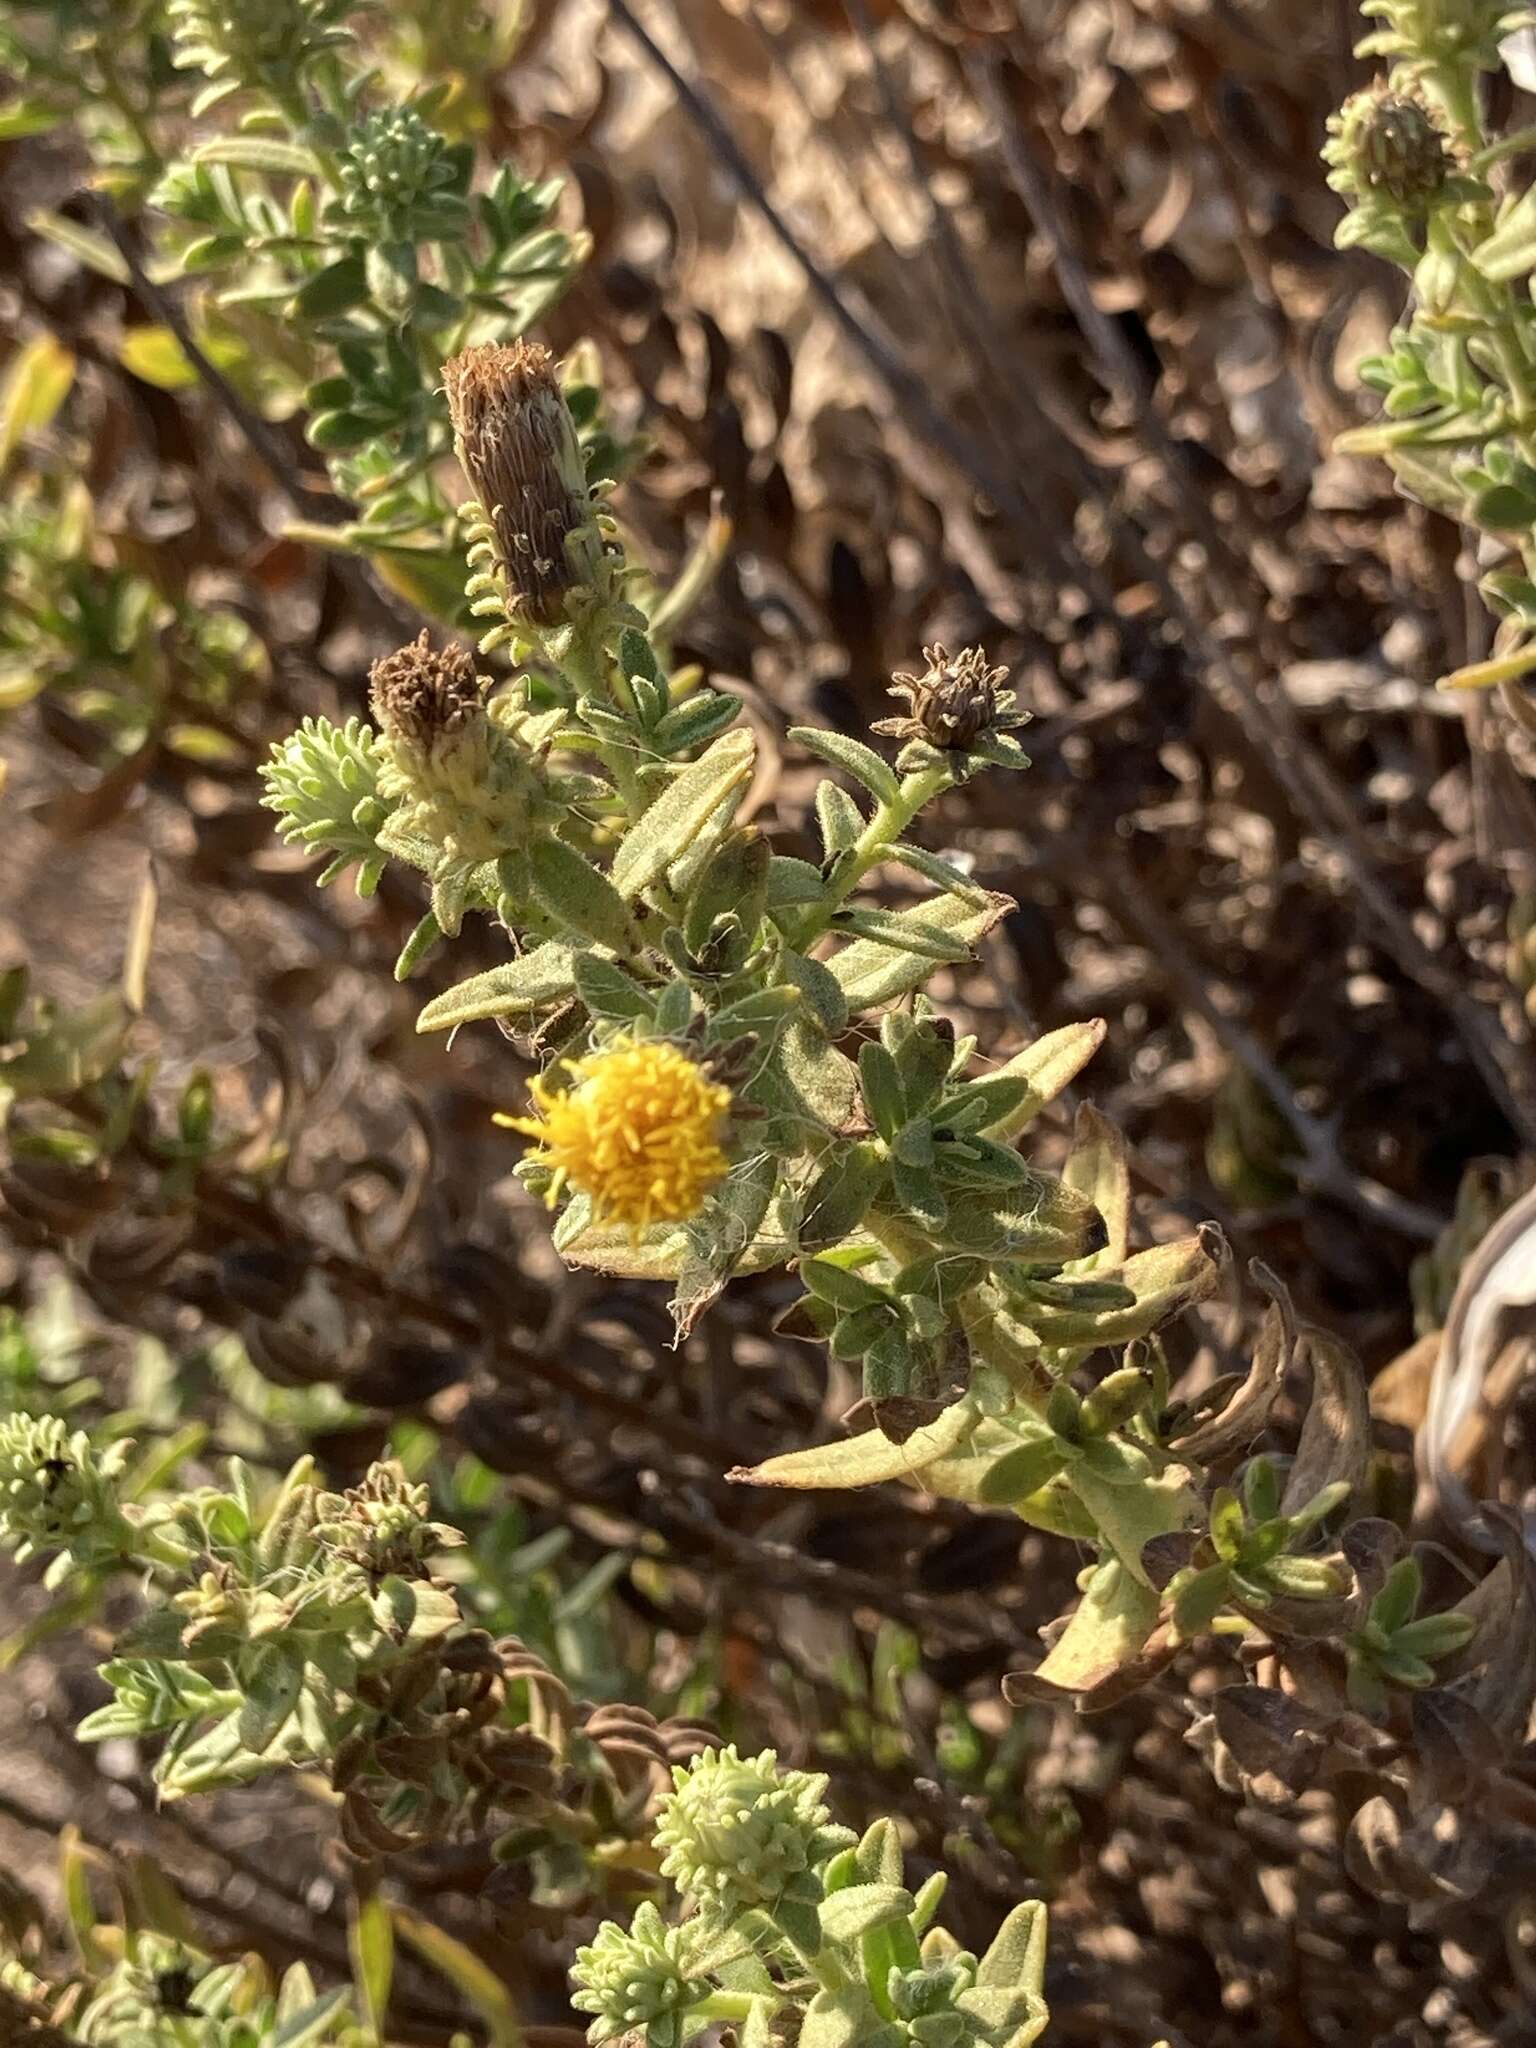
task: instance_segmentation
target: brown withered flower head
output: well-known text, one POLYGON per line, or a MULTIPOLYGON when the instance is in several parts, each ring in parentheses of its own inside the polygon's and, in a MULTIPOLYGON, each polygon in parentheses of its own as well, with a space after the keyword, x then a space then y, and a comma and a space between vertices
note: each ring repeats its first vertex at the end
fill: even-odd
POLYGON ((1017 710, 1014 692, 1004 689, 1007 668, 991 666, 981 647, 970 647, 952 658, 945 647, 937 643, 922 650, 927 666, 921 676, 898 671, 893 678, 890 694, 908 702, 908 715, 875 722, 872 731, 906 741, 923 741, 943 751, 965 751, 977 742, 1027 722, 1028 714, 1017 710))
POLYGON ((440 649, 432 649, 425 629, 416 640, 375 662, 370 671, 370 700, 376 722, 389 738, 412 747, 434 760, 479 733, 485 717, 483 693, 470 649, 454 641, 440 649))
POLYGON ((577 433, 557 377, 551 352, 536 341, 475 345, 443 364, 442 374, 460 464, 490 523, 512 598, 529 620, 548 625, 562 621, 565 594, 580 581, 566 542, 590 523, 585 475, 577 433))

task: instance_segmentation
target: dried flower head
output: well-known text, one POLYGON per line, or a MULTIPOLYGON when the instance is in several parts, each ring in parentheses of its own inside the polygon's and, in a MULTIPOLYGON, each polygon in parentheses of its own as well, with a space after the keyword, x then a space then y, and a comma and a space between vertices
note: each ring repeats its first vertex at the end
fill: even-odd
POLYGON ((1014 693, 1003 688, 1008 670, 990 665, 981 647, 968 648, 952 658, 941 643, 923 649, 927 667, 921 675, 899 672, 892 679, 891 694, 908 702, 908 715, 876 722, 873 731, 908 741, 921 740, 943 751, 964 751, 982 739, 1027 722, 1027 714, 1016 711, 1014 693))
POLYGON ((442 374, 460 463, 495 535, 496 550, 513 598, 525 616, 543 625, 560 622, 566 594, 581 580, 566 543, 589 526, 589 509, 582 457, 576 429, 557 378, 552 353, 538 342, 521 341, 474 346, 443 364, 442 374))
POLYGON ((1330 139, 1323 153, 1333 170, 1329 183, 1336 189, 1359 198, 1376 196, 1420 214, 1444 194, 1461 167, 1454 142, 1435 106, 1419 90, 1401 90, 1381 79, 1351 97, 1329 123, 1330 139))
POLYGON ((416 640, 374 663, 369 673, 370 699, 375 719, 389 739, 409 745, 433 761, 480 732, 485 719, 483 693, 470 650, 455 641, 440 649, 432 649, 425 629, 416 640))
POLYGON ((729 1168, 720 1138, 732 1103, 731 1091, 671 1043, 618 1036, 598 1052, 562 1064, 572 1083, 558 1088, 545 1076, 532 1082, 529 1091, 537 1116, 497 1120, 539 1141, 532 1161, 552 1173, 548 1198, 553 1205, 567 1183, 591 1197, 595 1220, 625 1224, 635 1235, 655 1223, 692 1218, 729 1168))

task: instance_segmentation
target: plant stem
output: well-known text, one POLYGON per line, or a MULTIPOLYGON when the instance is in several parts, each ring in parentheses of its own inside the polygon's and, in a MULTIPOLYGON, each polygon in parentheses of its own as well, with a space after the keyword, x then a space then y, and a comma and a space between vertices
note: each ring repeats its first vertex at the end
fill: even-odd
POLYGON ((811 908, 796 934, 796 946, 803 951, 828 928, 833 917, 867 873, 883 859, 889 846, 898 839, 928 802, 953 785, 953 774, 946 763, 904 776, 895 797, 881 802, 853 847, 840 859, 822 899, 811 908))
POLYGON ((688 2008, 688 2018, 693 2020, 743 2022, 750 2018, 757 2002, 752 1994, 715 1991, 697 2005, 688 2008))

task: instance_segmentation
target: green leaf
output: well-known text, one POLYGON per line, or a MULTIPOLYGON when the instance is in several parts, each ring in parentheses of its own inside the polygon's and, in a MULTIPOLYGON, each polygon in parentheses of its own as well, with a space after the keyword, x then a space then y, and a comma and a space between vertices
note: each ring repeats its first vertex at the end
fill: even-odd
POLYGON ((977 1498, 986 1505, 1011 1505, 1033 1494, 1061 1470, 1066 1460, 1066 1452, 1053 1434, 1020 1445, 989 1464, 980 1480, 977 1498))
POLYGON ((1143 1547, 1156 1536, 1180 1532, 1199 1520, 1199 1506, 1186 1469, 1173 1464, 1154 1477, 1144 1476, 1144 1464, 1131 1448, 1108 1438, 1093 1445, 1096 1464, 1082 1456, 1065 1470, 1064 1481, 1089 1512, 1104 1541, 1125 1567, 1128 1575, 1150 1589, 1152 1583, 1142 1562, 1143 1547), (1119 1454, 1124 1460, 1124 1477, 1107 1478, 1102 1468, 1104 1453, 1119 1454))
POLYGON ((574 970, 576 994, 594 1016, 627 1021, 649 1019, 652 1013, 651 999, 643 988, 618 966, 600 955, 584 951, 577 955, 574 970))
POLYGON ((934 1120, 938 1126, 956 1135, 963 1135, 995 1126, 998 1120, 1027 1100, 1030 1092, 1030 1083, 1021 1076, 988 1079, 967 1084, 946 1097, 934 1120))
POLYGON ((1073 1692, 1090 1691, 1140 1655, 1157 1621, 1160 1601, 1149 1585, 1112 1560, 1099 1566, 1067 1626, 1033 1676, 1051 1685, 1073 1692))
MULTIPOLYGON (((866 938, 850 943, 827 962, 854 1012, 881 1007, 918 987, 931 978, 934 962, 932 956, 895 949, 888 929, 880 944, 866 938)), ((895 923, 911 926, 930 937, 938 933, 971 949, 1012 909, 1012 899, 992 892, 983 907, 973 907, 948 897, 894 914, 895 923)))
MULTIPOLYGON (((891 1143, 901 1130, 906 1116, 906 1104, 895 1061, 885 1047, 875 1040, 869 1040, 860 1047, 858 1059, 861 1093, 872 1123, 883 1139, 891 1143)), ((931 1131, 929 1150, 931 1156, 931 1131)))
POLYGON ((860 781, 882 804, 897 804, 900 798, 899 780, 890 765, 870 747, 842 733, 818 728, 792 727, 787 736, 833 766, 842 769, 860 781))
POLYGON ((1536 500, 1515 485, 1495 484, 1473 493, 1468 500, 1471 522, 1492 531, 1516 532, 1530 526, 1536 518, 1536 500))
POLYGON ((808 1288, 819 1297, 843 1312, 855 1312, 868 1307, 888 1305, 890 1298, 886 1289, 865 1280, 855 1271, 829 1260, 809 1258, 800 1261, 800 1276, 808 1288))
POLYGON ((348 2003, 350 1995, 347 1985, 338 1985, 328 1992, 314 1998, 286 2016, 270 2038, 269 2048, 306 2048, 329 2030, 332 2023, 348 2003))
POLYGON ((403 982, 410 978, 444 936, 435 916, 429 910, 416 925, 403 946, 394 966, 393 977, 397 982, 403 982))
POLYGON ((550 1006, 572 993, 575 987, 575 955, 567 942, 547 941, 526 955, 464 981, 426 1004, 417 1019, 417 1032, 451 1029, 472 1021, 527 1013, 550 1006))
POLYGON ((786 1453, 749 1468, 735 1468, 726 1476, 733 1482, 794 1489, 855 1488, 902 1477, 919 1482, 924 1465, 951 1454, 977 1424, 976 1412, 963 1402, 945 1410, 935 1421, 916 1430, 900 1445, 876 1429, 836 1443, 786 1453))
POLYGON ((1120 1344, 1150 1332, 1182 1309, 1209 1296, 1220 1282, 1225 1246, 1210 1226, 1205 1230, 1131 1256, 1114 1273, 1105 1272, 1102 1277, 1116 1281, 1135 1296, 1134 1305, 1092 1311, 1030 1304, 1021 1309, 1043 1344, 1057 1349, 1120 1344))
POLYGON ((1422 1570, 1416 1558, 1410 1555, 1399 1559, 1388 1572, 1370 1608, 1370 1619, 1388 1635, 1396 1634, 1414 1618, 1422 1592, 1422 1570))
POLYGON ((219 136, 197 146, 192 153, 191 162, 203 164, 221 164, 233 168, 269 174, 313 177, 319 174, 320 165, 311 151, 273 136, 245 133, 219 136))
POLYGON ((840 786, 830 781, 821 781, 816 790, 815 807, 825 855, 829 859, 849 850, 857 843, 864 829, 865 819, 857 804, 840 786))
POLYGON ((1066 1026, 1037 1040, 1013 1056, 991 1079, 1020 1077, 1030 1084, 1027 1097, 986 1129, 986 1134, 998 1139, 1016 1138, 1047 1103, 1066 1088, 1102 1045, 1108 1027, 1101 1018, 1066 1026))
POLYGON ((375 430, 370 420, 361 414, 345 410, 327 410, 312 416, 305 429, 306 437, 314 448, 327 453, 344 452, 361 446, 371 438, 375 430))
POLYGON ((375 2042, 382 2043, 386 2037, 387 2018, 394 1973, 394 1927, 388 1903, 378 1891, 359 1899, 351 1916, 348 1945, 364 2020, 375 2042))
POLYGON ((830 1044, 816 1023, 795 1016, 781 1033, 747 1093, 751 1101, 821 1131, 847 1132, 854 1114, 857 1072, 852 1062, 830 1044))
POLYGON ((706 829, 727 819, 740 800, 752 771, 756 743, 749 732, 736 732, 720 737, 699 760, 682 769, 629 831, 614 858, 611 880, 621 896, 629 899, 660 878, 667 868, 691 847, 706 829))
POLYGON ((181 1743, 173 1739, 160 1758, 154 1774, 163 1798, 169 1801, 226 1786, 248 1783, 281 1763, 281 1756, 254 1753, 244 1744, 239 1731, 239 1711, 232 1712, 189 1741, 181 1743))
MULTIPOLYGON (((843 1313, 834 1327, 830 1341, 830 1349, 834 1357, 849 1361, 862 1360, 880 1340, 896 1330, 898 1313, 894 1306, 883 1301, 843 1313)), ((904 1391, 904 1388, 894 1388, 889 1391, 904 1391)))
POLYGON ((1038 1997, 1042 1995, 1047 1957, 1048 1933, 1048 1910, 1040 1901, 1025 1901, 1010 1912, 980 1960, 975 1981, 980 1987, 1019 1987, 1038 1997))
POLYGON ((87 269, 120 285, 130 285, 132 274, 127 263, 113 242, 107 237, 49 209, 38 209, 25 216, 25 224, 29 230, 63 248, 87 269))
POLYGON ((1192 1639, 1205 1633, 1227 1601, 1231 1588, 1231 1575, 1227 1564, 1216 1564, 1193 1574, 1180 1584, 1173 1600, 1172 1615, 1174 1625, 1182 1639, 1192 1639))
POLYGON ((968 958, 969 944, 930 919, 910 911, 895 913, 869 906, 839 910, 831 928, 838 934, 884 946, 942 964, 955 964, 968 958))
POLYGON ((1399 1684, 1412 1689, 1422 1689, 1434 1683, 1435 1675, 1432 1666, 1421 1658, 1400 1653, 1395 1646, 1379 1654, 1377 1661, 1381 1672, 1399 1684))
POLYGON ((1394 1632, 1391 1648, 1394 1652, 1425 1659, 1438 1659, 1464 1647, 1476 1630, 1476 1623, 1471 1615, 1455 1611, 1443 1611, 1407 1623, 1394 1632))
POLYGON ((811 2000, 798 2031, 798 2048, 885 2048, 884 2036, 888 2033, 895 2039, 895 2028, 881 2028, 879 2016, 862 1986, 850 1986, 836 1992, 819 1990, 811 2000))
POLYGON ((1236 1563, 1242 1555, 1246 1533, 1246 1522, 1241 1502, 1235 1492, 1226 1487, 1218 1489, 1212 1498, 1209 1513, 1210 1536, 1218 1557, 1227 1563, 1236 1563))
POLYGON ((684 1226, 688 1250, 680 1271, 671 1308, 678 1342, 690 1333, 701 1313, 719 1296, 728 1280, 739 1267, 764 1224, 777 1185, 779 1161, 773 1152, 764 1152, 733 1168, 723 1184, 711 1195, 700 1214, 684 1226))
POLYGON ((808 1954, 817 1954, 822 1945, 819 1903, 812 1897, 806 1897, 788 1889, 778 1897, 772 1908, 767 1910, 767 1916, 795 1947, 808 1954))
POLYGON ((0 141, 17 140, 48 131, 60 124, 64 116, 42 101, 13 98, 0 107, 0 141))
POLYGON ((767 840, 750 828, 726 834, 695 880, 684 912, 683 937, 690 954, 699 959, 720 925, 734 918, 748 940, 755 937, 765 909, 771 852, 767 840))
POLYGON ((629 950, 636 944, 636 929, 630 909, 606 875, 589 863, 573 846, 551 834, 543 834, 528 851, 529 874, 534 894, 546 909, 572 931, 620 953, 629 950))
POLYGON ((780 957, 780 968, 787 980, 800 992, 822 1030, 831 1038, 839 1037, 848 1027, 849 1018, 847 1002, 839 982, 823 962, 785 948, 780 957))
POLYGON ((663 989, 655 1005, 655 1026, 658 1033, 664 1036, 680 1036, 688 1029, 692 1016, 692 995, 687 983, 674 980, 663 989))
POLYGON ((10 356, 0 385, 0 471, 7 466, 25 434, 46 427, 56 415, 73 387, 76 358, 49 333, 41 333, 10 356))
POLYGON ((173 330, 165 326, 147 325, 126 329, 117 346, 118 359, 132 375, 158 389, 173 391, 190 388, 197 383, 199 374, 173 330))
POLYGON ((114 1961, 98 1938, 98 1916, 91 1891, 90 1872, 92 1865, 100 1867, 106 1862, 101 1853, 83 1843, 78 1825, 67 1821, 59 1831, 59 1878, 70 1932, 83 1963, 92 1974, 105 1975, 114 1961))
POLYGON ((799 1004, 799 995, 794 987, 777 986, 751 993, 723 1007, 708 1021, 708 1035, 711 1043, 722 1044, 745 1033, 772 1033, 793 1014, 799 1004))
POLYGON ((896 1207, 930 1233, 942 1232, 947 1225, 949 1214, 948 1200, 934 1172, 928 1167, 911 1163, 899 1156, 892 1159, 892 1188, 896 1207))
POLYGON ((887 1166, 877 1147, 868 1142, 857 1142, 838 1148, 802 1194, 796 1240, 804 1252, 838 1243, 862 1223, 887 1176, 887 1166))
POLYGON ((907 1918, 913 1909, 914 1903, 911 1893, 899 1885, 883 1883, 863 1883, 842 1889, 822 1903, 821 1922, 824 1938, 835 1943, 851 1942, 876 1929, 907 1918))
POLYGON ((670 757, 685 753, 722 733, 734 723, 740 709, 738 699, 722 693, 702 692, 669 711, 648 734, 648 742, 660 755, 670 757))
POLYGON ((1040 1264, 1057 1264, 1089 1254, 1102 1242, 1103 1222, 1084 1197, 1055 1178, 1026 1168, 1026 1178, 1020 1187, 1002 1192, 951 1192, 945 1237, 952 1247, 1003 1260, 1011 1259, 1040 1264))
POLYGON ((826 886, 821 871, 810 863, 791 856, 773 855, 769 865, 767 899, 770 911, 812 904, 821 901, 826 886))
POLYGON ((367 298, 369 289, 365 262, 360 256, 350 255, 312 274, 296 292, 293 303, 294 311, 305 320, 317 320, 332 317, 362 304, 367 298))
POLYGON ((1496 283, 1503 283, 1526 277, 1536 266, 1536 186, 1532 186, 1502 206, 1494 231, 1471 251, 1471 262, 1481 275, 1496 283))
POLYGON ((265 1754, 288 1721, 297 1705, 303 1677, 302 1664, 285 1649, 274 1646, 259 1648, 241 1660, 239 1674, 245 1699, 238 1716, 240 1740, 255 1755, 265 1754))
POLYGON ((906 867, 942 890, 953 894, 968 904, 978 906, 985 903, 987 892, 960 868, 942 857, 922 848, 902 842, 883 844, 877 857, 882 861, 890 861, 906 867))
POLYGON ((857 1873, 867 1881, 895 1887, 902 1884, 904 1859, 899 1829, 894 1821, 888 1818, 881 1818, 872 1823, 853 1852, 857 1873))

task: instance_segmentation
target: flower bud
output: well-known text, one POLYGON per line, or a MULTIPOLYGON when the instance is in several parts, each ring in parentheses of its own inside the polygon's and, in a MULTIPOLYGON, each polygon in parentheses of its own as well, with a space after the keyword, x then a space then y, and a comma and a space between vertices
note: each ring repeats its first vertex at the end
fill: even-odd
POLYGON ((833 1825, 823 1799, 827 1776, 779 1768, 774 1750, 744 1759, 733 1746, 703 1752, 690 1766, 673 1768, 675 1790, 661 1808, 655 1839, 664 1854, 661 1871, 699 1901, 702 1910, 726 1922, 752 1909, 775 1910, 790 1896, 813 1901, 821 1895, 817 1866, 855 1840, 850 1831, 833 1825))
POLYGON ((517 609, 536 623, 550 625, 563 620, 565 595, 584 579, 567 543, 591 526, 584 467, 576 429, 557 378, 551 352, 539 343, 521 340, 513 344, 480 344, 445 362, 442 373, 459 461, 493 531, 496 551, 517 609))
POLYGON ((79 1565, 101 1562, 130 1550, 132 1538, 116 1500, 116 1486, 128 1457, 128 1445, 120 1440, 99 1453, 84 1432, 71 1433, 61 1418, 12 1414, 0 1421, 0 1546, 14 1550, 20 1562, 48 1549, 68 1552, 79 1565))
POLYGON ((1379 79, 1374 85, 1352 96, 1330 123, 1331 138, 1323 153, 1335 172, 1329 182, 1336 188, 1361 199, 1375 195, 1421 215, 1442 193, 1459 168, 1455 146, 1433 105, 1419 93, 1397 91, 1379 79))
POLYGON ((340 1494, 322 1494, 317 1505, 316 1535, 335 1555, 374 1576, 426 1577, 427 1560, 435 1552, 464 1542, 460 1532, 430 1519, 430 1488, 410 1482, 397 1461, 372 1465, 361 1484, 340 1494))
POLYGON ((578 1949, 571 1977, 577 1988, 571 2004, 594 2016, 587 2038, 595 2045, 643 2030, 652 2047, 682 2041, 684 2013, 709 1995, 708 1980, 690 1975, 688 1952, 692 1942, 688 1927, 668 1928, 652 1902, 641 1903, 628 1930, 611 1921, 603 1923, 591 1944, 578 1949))

